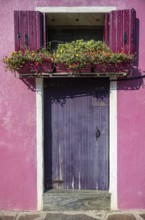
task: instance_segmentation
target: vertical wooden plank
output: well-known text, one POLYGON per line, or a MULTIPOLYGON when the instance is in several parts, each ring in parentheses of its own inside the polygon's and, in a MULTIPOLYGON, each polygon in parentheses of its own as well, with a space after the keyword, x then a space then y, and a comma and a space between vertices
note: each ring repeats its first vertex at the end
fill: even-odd
MULTIPOLYGON (((65 117, 68 116, 72 113, 70 112, 71 110, 71 100, 68 98, 66 98, 65 103, 64 107, 63 105, 64 117, 64 142, 65 150, 63 156, 63 161, 64 159, 63 165, 64 163, 63 170, 64 168, 63 173, 64 188, 67 189, 71 187, 70 181, 71 177, 70 174, 71 176, 71 168, 69 163, 70 163, 71 158, 70 151, 71 145, 70 140, 71 142, 70 137, 70 132, 71 134, 70 128, 71 130, 70 125, 70 117, 65 117)), ((59 90, 59 95, 60 93, 60 88, 59 90)))
POLYGON ((37 13, 32 11, 27 13, 28 17, 28 31, 29 45, 29 49, 32 50, 37 48, 36 39, 37 39, 36 28, 36 23, 35 14, 37 13))
POLYGON ((42 47, 45 47, 46 45, 46 16, 44 12, 43 14, 37 11, 36 14, 36 34, 37 38, 36 45, 38 46, 36 46, 38 49, 42 47))
MULTIPOLYGON (((73 147, 72 143, 74 138, 73 127, 73 113, 74 109, 73 106, 74 108, 73 103, 73 97, 69 97, 70 101, 70 111, 69 115, 70 121, 70 126, 69 124, 70 128, 69 139, 70 143, 69 154, 69 163, 68 161, 69 167, 69 183, 68 185, 69 189, 72 189, 72 185, 73 173, 73 161, 74 163, 73 159, 74 155, 73 150, 74 145, 73 147)), ((71 96, 70 92, 69 95, 71 96)))
MULTIPOLYGON (((59 158, 58 165, 59 163, 58 170, 59 168, 58 173, 59 173, 58 180, 62 181, 63 180, 64 180, 65 175, 64 173, 65 169, 63 169, 63 165, 64 161, 63 154, 64 156, 66 152, 64 150, 64 111, 63 96, 62 97, 60 100, 60 103, 56 106, 58 106, 58 154, 59 158)), ((63 187, 63 184, 61 182, 60 187, 64 188, 63 187)), ((64 94, 63 87, 62 89, 62 95, 64 94)))
POLYGON ((100 124, 100 135, 101 133, 99 140, 100 141, 99 148, 100 146, 99 155, 99 168, 101 171, 99 174, 99 189, 105 190, 108 189, 108 177, 109 179, 108 172, 108 165, 109 167, 108 158, 108 134, 107 136, 108 130, 108 124, 110 124, 105 122, 108 122, 108 96, 106 96, 105 91, 106 90, 103 86, 102 89, 101 94, 102 100, 100 100, 100 104, 99 108, 100 110, 99 117, 101 120, 99 124, 100 124))
POLYGON ((41 16, 39 12, 36 12, 35 16, 36 28, 36 37, 37 35, 36 40, 36 48, 38 48, 38 50, 41 46, 41 36, 40 32, 42 31, 41 28, 41 16))
POLYGON ((20 50, 20 39, 21 35, 20 37, 19 26, 19 11, 14 11, 14 35, 15 45, 15 49, 16 51, 20 50))
POLYGON ((33 36, 33 21, 32 23, 33 19, 32 12, 30 13, 31 12, 27 13, 28 19, 28 31, 29 43, 29 47, 30 49, 33 45, 33 40, 31 36, 33 36))
POLYGON ((90 95, 89 98, 89 109, 88 126, 88 158, 89 162, 88 165, 88 169, 92 171, 88 173, 89 187, 91 189, 96 189, 96 175, 95 171, 97 166, 96 161, 97 163, 96 152, 95 154, 96 147, 95 130, 96 123, 95 114, 94 101, 95 96, 90 95))
POLYGON ((105 38, 103 39, 106 44, 109 45, 110 37, 110 14, 108 13, 105 14, 104 23, 104 36, 103 37, 105 38))
POLYGON ((81 160, 81 189, 87 189, 88 187, 88 175, 85 174, 88 173, 86 174, 90 173, 88 171, 88 105, 87 101, 88 103, 88 98, 86 94, 85 93, 83 97, 80 97, 81 100, 82 98, 82 138, 81 155, 82 155, 81 160))
MULTIPOLYGON (((32 41, 31 40, 32 44, 31 46, 30 46, 32 50, 34 49, 38 49, 37 43, 38 35, 41 34, 37 32, 37 27, 38 29, 37 24, 38 20, 37 19, 37 12, 33 12, 32 15, 32 22, 31 20, 32 23, 33 33, 30 37, 32 41)), ((39 24, 38 25, 39 27, 39 24)))
MULTIPOLYGON (((94 186, 95 188, 93 189, 101 189, 100 180, 101 174, 102 172, 100 164, 100 157, 101 157, 100 150, 102 146, 101 141, 100 143, 101 137, 96 137, 97 129, 101 134, 101 123, 102 119, 100 117, 100 111, 101 113, 100 104, 101 99, 100 92, 100 85, 97 84, 96 86, 96 90, 95 95, 93 99, 93 103, 94 113, 94 126, 95 136, 95 140, 94 157, 94 162, 95 160, 94 169, 94 173, 95 181, 94 186), (95 159, 96 157, 96 161, 95 159)), ((104 159, 102 158, 101 158, 102 161, 104 159)))
POLYGON ((42 31, 41 34, 42 32, 41 38, 42 36, 42 43, 40 44, 44 45, 42 46, 46 48, 47 45, 45 44, 47 43, 46 36, 47 20, 46 21, 47 17, 46 19, 46 13, 42 13, 44 14, 41 16, 42 27, 42 31))
POLYGON ((116 50, 114 51, 119 52, 120 52, 123 47, 123 36, 122 38, 123 34, 123 25, 122 14, 122 10, 121 10, 117 12, 116 17, 116 26, 117 24, 116 29, 116 50))
POLYGON ((69 136, 65 138, 68 138, 69 140, 69 147, 68 145, 69 149, 68 147, 69 152, 68 155, 69 155, 67 160, 67 164, 66 166, 68 167, 66 171, 67 173, 68 178, 67 180, 68 184, 67 182, 67 188, 70 189, 72 188, 71 183, 72 175, 71 171, 72 173, 72 159, 71 155, 72 156, 71 154, 72 146, 71 142, 73 137, 72 130, 72 123, 71 125, 72 121, 71 119, 72 117, 72 111, 73 113, 72 105, 73 107, 72 103, 70 91, 70 88, 69 90, 67 86, 68 92, 68 97, 67 101, 69 105, 69 111, 68 115, 65 114, 65 112, 63 113, 67 116, 66 117, 69 117, 69 125, 68 123, 69 131, 69 136))
POLYGON ((36 45, 38 46, 35 46, 39 49, 40 48, 43 46, 44 46, 45 35, 44 31, 45 33, 46 29, 45 24, 46 26, 45 19, 45 13, 43 14, 39 12, 36 12, 36 30, 37 42, 36 40, 37 44, 36 45))
POLYGON ((122 47, 123 40, 122 35, 122 11, 118 10, 120 11, 112 11, 110 14, 110 43, 109 45, 111 49, 115 52, 120 51, 122 47))
POLYGON ((76 148, 77 154, 75 163, 76 163, 75 179, 75 183, 74 188, 77 189, 81 189, 82 185, 81 187, 81 158, 82 154, 81 150, 82 142, 82 119, 83 121, 82 116, 82 99, 79 98, 81 97, 77 97, 76 100, 76 106, 77 110, 76 115, 77 113, 76 118, 76 145, 77 143, 76 148))
MULTIPOLYGON (((45 170, 44 168, 45 176, 45 186, 47 189, 51 189, 52 187, 52 182, 54 166, 55 165, 54 160, 53 162, 54 156, 52 147, 53 145, 55 146, 53 141, 51 140, 53 139, 52 132, 52 124, 53 114, 52 116, 53 108, 53 104, 51 99, 52 95, 52 92, 50 88, 45 88, 44 91, 45 100, 44 105, 44 111, 48 113, 44 115, 44 137, 45 137, 44 141, 44 145, 48 147, 45 147, 44 150, 44 162, 45 170)), ((54 110, 56 109, 55 107, 54 110)))
MULTIPOLYGON (((26 48, 27 46, 25 42, 26 42, 26 35, 28 35, 28 22, 27 11, 20 11, 19 16, 20 14, 19 21, 19 25, 20 23, 19 28, 21 37, 20 38, 20 49, 22 49, 22 50, 26 48)), ((28 42, 29 44, 29 41, 28 42)))
POLYGON ((43 24, 41 20, 42 20, 42 13, 34 11, 30 11, 32 12, 28 12, 29 23, 28 28, 29 31, 28 32, 29 40, 30 44, 29 42, 29 47, 31 50, 38 49, 42 46, 42 26, 43 24))
POLYGON ((111 14, 110 12, 110 38, 109 45, 112 50, 113 51, 115 52, 116 51, 117 43, 117 21, 116 12, 114 11, 113 10, 111 14))
POLYGON ((72 112, 71 117, 71 153, 70 151, 71 157, 71 188, 74 189, 76 178, 75 176, 76 172, 76 166, 73 165, 76 164, 77 158, 77 152, 76 145, 77 147, 76 138, 76 111, 77 110, 76 103, 76 97, 72 97, 71 100, 71 110, 72 108, 71 114, 72 112))
POLYGON ((131 38, 131 45, 132 45, 130 50, 132 54, 133 53, 136 51, 136 33, 137 35, 136 30, 136 12, 133 8, 131 11, 131 28, 130 32, 131 38))
POLYGON ((105 125, 105 135, 104 139, 105 143, 104 145, 105 149, 105 164, 104 162, 105 170, 105 188, 103 189, 107 190, 109 187, 109 146, 108 148, 109 144, 109 92, 108 94, 109 89, 109 85, 110 84, 106 85, 105 90, 105 97, 106 107, 104 117, 106 117, 106 119, 107 123, 103 125, 105 125))
POLYGON ((130 48, 130 38, 129 34, 130 24, 129 14, 130 14, 129 10, 123 10, 123 48, 125 52, 128 52, 130 48))
POLYGON ((136 21, 136 13, 134 9, 130 9, 132 10, 124 10, 123 13, 123 21, 124 25, 123 30, 124 34, 126 33, 127 40, 126 44, 124 41, 124 50, 131 53, 135 52, 135 35, 136 31, 135 29, 136 29, 135 25, 136 21))
POLYGON ((52 100, 52 96, 51 99, 52 106, 51 109, 52 114, 51 117, 52 135, 52 180, 53 182, 59 179, 59 123, 58 118, 59 120, 58 113, 58 105, 56 97, 57 99, 57 95, 55 90, 54 92, 52 88, 52 93, 51 93, 54 98, 52 100))

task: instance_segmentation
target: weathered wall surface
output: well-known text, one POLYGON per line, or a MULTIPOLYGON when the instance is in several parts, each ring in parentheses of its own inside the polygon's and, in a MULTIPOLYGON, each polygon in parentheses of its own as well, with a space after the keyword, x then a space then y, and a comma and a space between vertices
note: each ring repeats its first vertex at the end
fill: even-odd
MULTIPOLYGON (((144 130, 145 126, 145 114, 144 116, 145 108, 145 95, 144 80, 141 79, 128 82, 122 82, 118 83, 118 202, 119 208, 126 209, 145 209, 145 142, 144 140, 145 134, 144 130)), ((138 55, 138 65, 139 71, 137 71, 136 75, 144 74, 143 72, 145 69, 145 31, 144 27, 145 23, 145 16, 144 12, 145 8, 145 1, 141 0, 137 1, 127 1, 127 7, 136 9, 138 21, 137 33, 138 43, 137 47, 138 55)))
MULTIPOLYGON (((14 31, 13 10, 17 10, 22 9, 26 10, 31 8, 27 1, 0 1, 0 28, 1 32, 0 37, 0 210, 11 210, 13 209, 18 210, 32 210, 36 209, 36 194, 36 127, 36 123, 35 116, 36 118, 35 99, 35 92, 31 91, 25 84, 22 80, 16 79, 11 72, 5 72, 3 65, 2 60, 4 56, 9 54, 9 52, 14 50, 14 31)), ((35 85, 33 81, 34 87, 35 85)))
MULTIPOLYGON (((39 6, 117 6, 118 9, 133 8, 137 11, 137 15, 139 27, 138 35, 139 39, 138 49, 139 55, 139 67, 141 71, 145 69, 145 52, 144 47, 145 31, 144 27, 145 15, 145 0, 103 0, 71 0, 26 0, 20 1, 16 0, 10 1, 0 1, 0 16, 1 14, 0 27, 1 32, 0 37, 0 94, 0 182, 0 209, 14 210, 35 210, 37 206, 36 156, 36 100, 35 92, 28 88, 28 86, 9 72, 5 73, 3 66, 2 60, 5 55, 14 50, 14 29, 13 10, 33 10, 39 6)), ((145 90, 140 79, 135 81, 121 82, 118 83, 118 208, 123 209, 145 209, 145 152, 144 134, 145 118, 144 114, 145 104, 145 90)), ((32 81, 30 85, 36 85, 32 81)))
POLYGON ((48 6, 46 7, 50 6, 55 7, 53 6, 58 7, 58 6, 62 7, 67 6, 67 7, 71 6, 70 7, 74 6, 78 7, 76 6, 95 6, 93 7, 98 6, 115 6, 122 7, 126 6, 125 2, 127 1, 122 1, 124 2, 117 0, 118 1, 112 0, 108 0, 110 1, 106 0, 102 1, 103 0, 90 0, 92 1, 86 0, 71 0, 73 1, 65 0, 60 1, 58 0, 45 0, 39 1, 41 0, 36 0, 34 4, 36 5, 34 6, 48 6))

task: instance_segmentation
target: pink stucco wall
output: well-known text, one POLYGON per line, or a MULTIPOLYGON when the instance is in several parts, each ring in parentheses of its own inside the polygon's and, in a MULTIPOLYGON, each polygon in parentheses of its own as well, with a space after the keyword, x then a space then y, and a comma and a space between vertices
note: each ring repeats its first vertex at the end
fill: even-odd
POLYGON ((9 54, 9 52, 14 50, 14 31, 13 10, 26 9, 31 9, 27 1, 5 1, 0 1, 0 210, 35 210, 37 205, 36 182, 36 123, 35 92, 31 91, 22 81, 14 77, 14 75, 10 72, 5 73, 3 66, 2 60, 4 56, 9 54))
MULTIPOLYGON (((145 128, 145 93, 144 80, 140 80, 142 79, 128 82, 122 82, 118 83, 118 204, 119 208, 124 209, 145 209, 145 134, 144 130, 145 128)), ((132 1, 127 1, 127 7, 131 7, 135 8, 137 13, 137 17, 139 20, 139 31, 138 35, 139 37, 139 45, 138 52, 139 50, 138 62, 141 75, 145 69, 145 12, 145 0, 134 0, 132 1)))
MULTIPOLYGON (((137 17, 139 20, 139 68, 145 71, 145 53, 144 49, 145 43, 145 0, 103 0, 72 0, 74 1, 66 0, 26 0, 20 1, 14 0, 10 1, 0 1, 0 13, 1 17, 0 24, 0 83, 0 169, 0 209, 15 210, 35 210, 37 207, 36 154, 36 101, 35 92, 28 88, 26 84, 19 79, 15 78, 13 74, 9 72, 5 73, 1 59, 10 52, 14 50, 14 31, 13 10, 33 10, 37 6, 112 6, 117 6, 118 9, 135 8, 137 12, 137 17)), ((118 208, 123 209, 145 209, 145 147, 144 136, 145 118, 144 114, 145 104, 145 89, 142 85, 141 80, 127 82, 123 81, 118 83, 118 156, 118 208)), ((30 83, 35 86, 35 82, 30 83)))

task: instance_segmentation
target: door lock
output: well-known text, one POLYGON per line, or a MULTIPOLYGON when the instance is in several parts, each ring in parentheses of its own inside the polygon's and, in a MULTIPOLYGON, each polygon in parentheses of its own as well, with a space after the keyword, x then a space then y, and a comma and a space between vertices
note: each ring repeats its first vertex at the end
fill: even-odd
POLYGON ((99 131, 98 127, 96 127, 96 141, 100 136, 100 129, 99 131))

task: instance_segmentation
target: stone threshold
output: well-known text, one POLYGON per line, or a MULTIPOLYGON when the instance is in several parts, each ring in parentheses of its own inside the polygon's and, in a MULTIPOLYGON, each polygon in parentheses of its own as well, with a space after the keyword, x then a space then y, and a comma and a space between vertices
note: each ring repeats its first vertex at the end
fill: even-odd
POLYGON ((64 190, 52 189, 54 190, 49 190, 43 194, 43 210, 46 211, 67 211, 94 210, 110 210, 111 200, 111 196, 109 192, 108 191, 88 190, 64 190))
POLYGON ((145 218, 145 210, 143 211, 109 211, 101 210, 99 211, 95 210, 97 211, 79 211, 59 212, 47 212, 43 211, 37 212, 28 212, 4 211, 0 211, 0 220, 144 220, 145 218))

